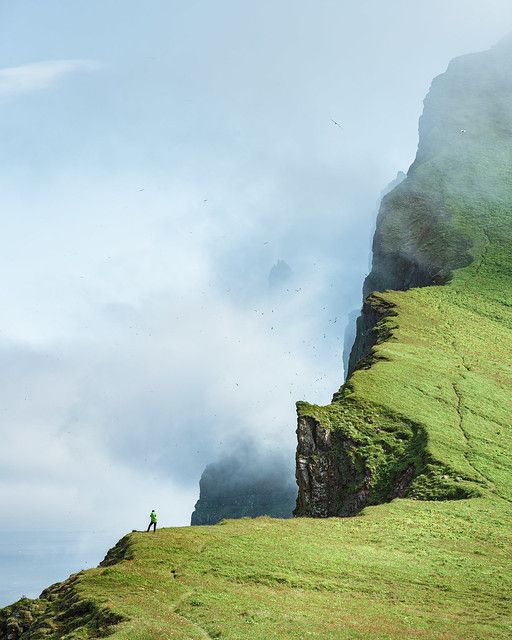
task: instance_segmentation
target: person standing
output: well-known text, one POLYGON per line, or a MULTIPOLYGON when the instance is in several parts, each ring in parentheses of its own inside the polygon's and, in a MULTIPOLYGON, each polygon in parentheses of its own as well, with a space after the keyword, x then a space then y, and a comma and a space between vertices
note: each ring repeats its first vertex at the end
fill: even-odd
POLYGON ((153 509, 150 514, 150 522, 147 529, 148 533, 153 525, 153 531, 156 532, 157 519, 157 515, 155 510, 153 509))

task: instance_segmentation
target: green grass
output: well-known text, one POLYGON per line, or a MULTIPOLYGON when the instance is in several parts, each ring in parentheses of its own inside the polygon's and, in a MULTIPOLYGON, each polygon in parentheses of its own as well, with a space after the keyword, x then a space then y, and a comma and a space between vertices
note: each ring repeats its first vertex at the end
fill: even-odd
MULTIPOLYGON (((79 620, 81 626, 65 635, 58 629, 38 635, 33 625, 27 638, 92 638, 110 629, 96 623, 98 615, 118 616, 126 620, 110 628, 116 640, 220 638, 241 640, 278 638, 353 639, 387 638, 464 639, 510 638, 512 631, 512 573, 509 569, 512 552, 512 520, 508 503, 500 499, 474 499, 452 502, 423 502, 404 500, 369 508, 356 518, 275 520, 264 518, 228 521, 218 526, 166 529, 153 533, 132 533, 123 540, 130 559, 79 574, 73 585, 78 611, 87 610, 83 603, 95 602, 95 612, 79 620)), ((56 603, 46 618, 56 625, 56 603)))
MULTIPOLYGON (((370 305, 387 310, 376 329, 380 340, 326 408, 299 402, 299 415, 309 416, 333 432, 331 456, 350 464, 370 486, 370 506, 354 518, 230 521, 217 526, 160 530, 155 534, 130 534, 109 554, 110 565, 84 572, 48 590, 39 601, 24 600, 0 612, 0 638, 19 640, 91 638, 110 634, 117 640, 224 638, 228 640, 268 640, 273 638, 486 640, 512 637, 512 465, 510 459, 512 396, 512 89, 508 54, 483 54, 455 64, 445 76, 437 80, 427 101, 418 157, 407 180, 386 197, 376 230, 384 262, 402 267, 414 261, 443 285, 377 294, 370 299, 370 305), (398 477, 410 468, 415 473, 406 498, 384 503, 398 477)), ((340 492, 357 490, 357 486, 340 487, 340 492)))
POLYGON ((421 144, 418 158, 407 179, 384 199, 377 226, 377 261, 369 280, 374 284, 397 280, 412 263, 444 286, 430 286, 402 291, 385 291, 370 296, 368 303, 382 318, 376 327, 377 343, 326 408, 299 403, 299 415, 309 416, 333 431, 334 448, 341 447, 344 455, 358 458, 358 466, 365 470, 356 489, 369 485, 371 504, 382 502, 389 495, 399 470, 413 466, 416 476, 406 496, 433 500, 492 495, 512 500, 512 465, 508 454, 512 435, 512 147, 512 110, 502 106, 512 95, 512 81, 499 57, 485 53, 458 64, 436 81, 427 102, 423 128, 436 143, 421 144), (461 135, 457 122, 472 121, 465 135, 461 135), (353 445, 341 446, 348 438, 353 445), (401 268, 394 275, 393 264, 401 268))

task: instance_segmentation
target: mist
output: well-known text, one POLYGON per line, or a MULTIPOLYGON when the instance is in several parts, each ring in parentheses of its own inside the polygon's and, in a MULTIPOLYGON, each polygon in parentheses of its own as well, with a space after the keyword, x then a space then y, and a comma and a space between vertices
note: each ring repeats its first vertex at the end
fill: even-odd
MULTIPOLYGON (((512 12, 509 1, 358 2, 261 2, 256 6, 232 1, 63 3, 50 0, 0 3, 1 217, 0 402, 0 530, 30 531, 111 532, 113 536, 145 525, 148 512, 157 507, 162 526, 188 525, 205 465, 234 454, 247 441, 278 452, 294 464, 296 399, 325 404, 343 381, 343 339, 350 313, 360 306, 362 281, 367 272, 370 240, 381 191, 413 161, 417 143, 417 122, 430 82, 456 55, 487 48, 506 35, 512 12)), ((90 562, 99 560, 105 544, 102 536, 90 554, 90 562)))

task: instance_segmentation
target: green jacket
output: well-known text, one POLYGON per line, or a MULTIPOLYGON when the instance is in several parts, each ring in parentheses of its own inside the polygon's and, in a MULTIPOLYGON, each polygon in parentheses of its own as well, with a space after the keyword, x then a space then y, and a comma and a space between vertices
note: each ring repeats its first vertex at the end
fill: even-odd
POLYGON ((150 515, 151 523, 156 523, 157 521, 157 515, 155 511, 152 511, 150 515))

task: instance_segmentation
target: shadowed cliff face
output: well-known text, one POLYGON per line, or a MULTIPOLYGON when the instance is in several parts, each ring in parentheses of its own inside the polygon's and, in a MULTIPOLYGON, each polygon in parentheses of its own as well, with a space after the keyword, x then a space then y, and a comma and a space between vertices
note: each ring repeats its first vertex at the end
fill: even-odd
POLYGON ((365 470, 361 478, 361 470, 343 453, 354 447, 355 443, 347 439, 340 442, 341 455, 332 455, 334 438, 331 430, 326 428, 309 416, 299 417, 297 433, 299 442, 298 448, 301 454, 297 458, 297 478, 299 486, 304 488, 299 494, 295 515, 309 515, 313 517, 327 517, 336 511, 341 515, 351 515, 357 513, 366 502, 368 495, 368 488, 365 482, 365 470), (358 480, 360 486, 349 498, 341 503, 339 487, 354 485, 358 480))
MULTIPOLYGON (((363 300, 374 291, 399 290, 444 284, 449 281, 454 270, 472 263, 471 242, 464 229, 454 227, 452 217, 453 198, 471 191, 477 192, 486 186, 469 177, 467 184, 450 184, 450 174, 440 173, 440 167, 436 167, 436 156, 444 154, 451 144, 455 151, 450 169, 455 173, 465 161, 465 155, 474 151, 484 130, 489 137, 486 144, 493 145, 492 136, 511 137, 512 82, 510 68, 512 61, 512 37, 507 37, 488 52, 467 55, 452 61, 446 73, 434 79, 429 93, 424 102, 425 107, 419 123, 419 142, 417 154, 406 179, 383 197, 372 246, 372 268, 363 285, 363 300), (418 170, 422 165, 430 168, 432 172, 428 181, 418 170)), ((376 323, 375 315, 365 303, 357 325, 357 331, 349 362, 347 374, 351 374, 373 346, 372 329, 376 323)), ((485 195, 492 200, 497 194, 488 191, 485 195)))
MULTIPOLYGON (((420 122, 420 140, 417 156, 405 180, 383 198, 374 234, 372 268, 363 286, 364 301, 349 362, 347 381, 327 408, 298 403, 298 439, 296 477, 300 488, 295 515, 323 517, 355 514, 364 506, 404 496, 428 499, 451 499, 480 494, 488 476, 470 463, 472 457, 467 452, 461 457, 458 451, 469 447, 457 372, 462 360, 464 384, 474 371, 467 363, 474 355, 457 331, 472 319, 473 306, 481 306, 482 294, 501 306, 491 312, 489 302, 479 313, 508 327, 508 299, 493 281, 510 268, 508 255, 503 250, 511 236, 510 224, 512 159, 509 148, 512 143, 512 43, 510 38, 487 52, 456 58, 445 73, 433 81, 420 122), (482 268, 494 250, 496 266, 486 274, 482 268), (408 291, 426 287, 424 296, 414 303, 408 291), (393 431, 398 424, 406 425, 406 436, 393 431), (384 442, 381 433, 387 429, 392 437, 384 442), (455 471, 457 456, 464 473, 455 471)), ((482 372, 486 382, 499 392, 492 372, 482 372)))
POLYGON ((471 264, 470 241, 462 231, 453 228, 451 214, 439 193, 420 193, 415 191, 414 179, 410 178, 383 198, 373 242, 372 270, 365 280, 363 288, 363 309, 357 321, 356 335, 349 359, 348 376, 354 371, 376 343, 374 327, 382 317, 382 310, 376 309, 366 299, 373 291, 406 290, 411 288, 446 284, 454 270, 471 264))
POLYGON ((250 450, 242 447, 238 452, 206 467, 200 481, 200 497, 191 518, 191 525, 211 525, 228 518, 254 517, 264 515, 281 518, 291 518, 298 490, 292 480, 288 461, 281 454, 262 451, 254 447, 250 450))
MULTIPOLYGON (((311 517, 348 516, 355 515, 367 504, 372 492, 373 473, 364 463, 364 457, 352 454, 357 450, 357 442, 348 437, 341 437, 310 416, 299 416, 297 433, 299 441, 297 460, 297 479, 299 486, 303 488, 299 494, 295 511, 296 516, 306 515, 311 517)), ((415 469, 413 457, 409 451, 410 463, 404 465, 403 461, 395 467, 389 465, 389 477, 383 478, 385 487, 385 496, 390 499, 404 496, 414 475, 415 469)), ((418 446, 416 434, 411 434, 410 443, 413 449, 418 446)), ((407 456, 402 452, 403 460, 407 456)))

